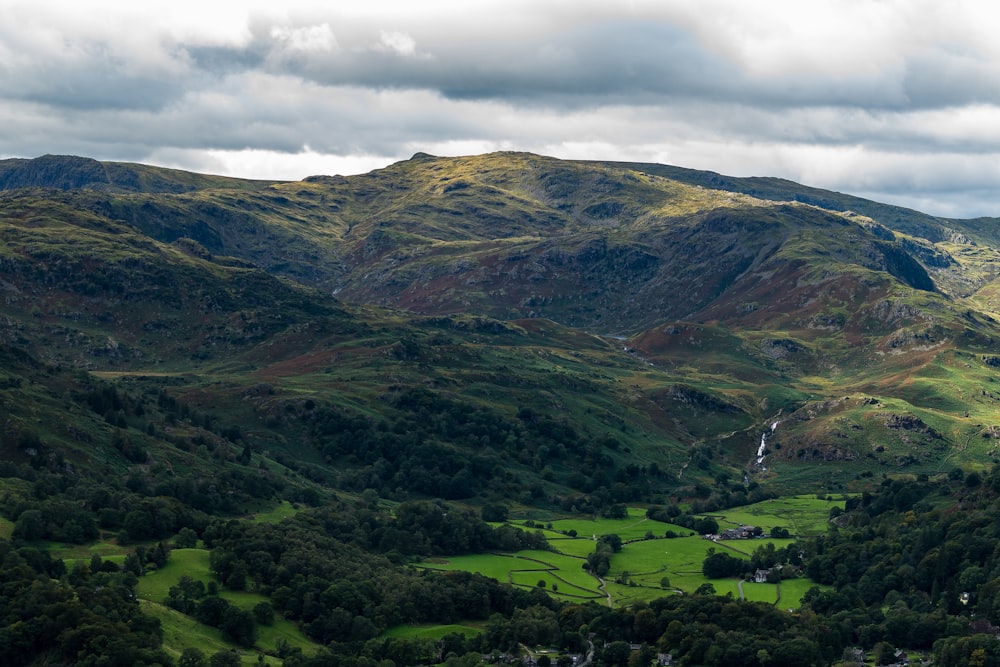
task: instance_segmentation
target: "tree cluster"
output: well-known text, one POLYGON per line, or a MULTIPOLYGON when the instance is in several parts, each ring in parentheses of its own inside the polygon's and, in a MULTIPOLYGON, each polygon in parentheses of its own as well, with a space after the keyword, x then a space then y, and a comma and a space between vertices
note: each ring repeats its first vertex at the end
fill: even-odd
POLYGON ((612 504, 637 500, 662 485, 665 480, 657 468, 633 466, 618 469, 612 453, 621 446, 617 439, 607 434, 594 438, 580 433, 564 420, 554 419, 524 407, 515 419, 493 408, 478 405, 423 388, 405 388, 386 395, 387 416, 380 420, 364 417, 337 406, 322 406, 308 413, 311 439, 328 460, 345 460, 353 470, 346 484, 353 489, 375 488, 382 497, 397 498, 420 494, 448 499, 463 499, 487 492, 503 497, 544 497, 542 480, 562 483, 587 495, 567 500, 581 511, 599 511, 612 504), (552 470, 554 466, 572 459, 573 470, 560 479, 552 470), (598 500, 596 509, 588 505, 598 500))
POLYGON ((0 647, 0 665, 59 664, 88 666, 107 665, 170 665, 172 661, 161 648, 162 636, 158 621, 141 613, 135 595, 136 576, 98 558, 89 564, 81 564, 67 572, 62 560, 52 560, 47 552, 25 546, 17 547, 9 541, 0 541, 0 647))

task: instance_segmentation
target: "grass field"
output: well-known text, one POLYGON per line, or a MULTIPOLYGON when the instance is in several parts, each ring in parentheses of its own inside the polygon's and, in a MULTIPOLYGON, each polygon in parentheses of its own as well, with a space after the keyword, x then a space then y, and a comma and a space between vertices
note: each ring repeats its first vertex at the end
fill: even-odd
POLYGON ((139 578, 137 590, 140 599, 150 600, 160 603, 168 596, 169 588, 177 584, 182 576, 187 576, 192 579, 201 581, 206 584, 214 578, 209 569, 210 552, 205 549, 175 549, 170 552, 167 564, 163 568, 149 573, 139 578))
POLYGON ((731 555, 737 556, 743 558, 750 558, 758 548, 766 547, 769 544, 773 544, 776 549, 786 546, 795 540, 790 538, 779 539, 775 538, 756 538, 754 539, 721 541, 718 543, 720 547, 732 552, 731 555))
MULTIPOLYGON (((261 652, 251 649, 240 649, 222 639, 221 631, 201 624, 187 616, 158 603, 141 599, 140 604, 143 613, 160 620, 163 631, 163 649, 177 660, 185 648, 198 648, 208 657, 217 652, 237 649, 243 665, 247 666, 260 664, 257 659, 261 652)), ((264 656, 264 665, 282 665, 282 659, 264 656)))
POLYGON ((820 586, 807 578, 799 578, 782 581, 780 585, 780 592, 781 596, 776 606, 782 609, 794 609, 800 606, 802 598, 811 588, 816 587, 827 590, 831 587, 825 586, 820 586))
POLYGON ((524 588, 533 588, 541 581, 545 583, 545 589, 563 599, 599 599, 604 597, 597 580, 582 569, 583 559, 549 551, 523 551, 513 555, 475 555, 461 556, 424 563, 424 567, 433 569, 471 571, 524 588))
POLYGON ((405 625, 392 628, 383 633, 382 637, 389 637, 399 639, 424 638, 438 640, 449 634, 461 634, 467 637, 481 633, 483 629, 469 625, 447 624, 449 625, 405 625))
MULTIPOLYGON (((577 537, 591 539, 605 535, 616 534, 625 541, 643 538, 647 532, 651 532, 656 536, 661 536, 670 528, 681 534, 691 533, 687 529, 646 519, 645 510, 637 508, 628 508, 628 519, 612 519, 604 518, 584 519, 576 518, 558 519, 551 522, 553 530, 564 534, 570 531, 576 531, 577 537)), ((560 537, 546 533, 546 537, 560 537)), ((523 522, 514 522, 515 524, 523 526, 523 522)))
POLYGON ((566 555, 584 558, 595 550, 596 542, 589 538, 574 538, 563 537, 556 539, 549 539, 549 544, 558 552, 566 555))
POLYGON ((14 526, 13 522, 3 518, 0 518, 0 539, 10 539, 12 536, 14 526))
MULTIPOLYGON (((172 646, 177 648, 177 654, 186 647, 195 647, 209 653, 203 644, 211 647, 211 653, 221 649, 215 648, 220 641, 225 650, 236 646, 224 641, 217 630, 199 624, 191 618, 168 608, 162 604, 172 588, 183 575, 207 583, 214 579, 209 567, 210 558, 209 551, 204 549, 176 549, 171 551, 167 565, 160 569, 140 577, 137 592, 146 609, 152 609, 163 624, 165 636, 164 645, 168 634, 174 638, 172 646)), ((279 640, 283 640, 293 647, 300 647, 306 655, 313 653, 317 647, 292 623, 277 616, 272 626, 258 625, 258 647, 268 651, 275 651, 279 640)), ((244 610, 251 610, 258 603, 268 599, 262 595, 249 592, 221 590, 219 596, 244 610)), ((253 660, 256 660, 257 651, 251 651, 253 660)))
MULTIPOLYGON (((487 554, 483 555, 473 555, 459 556, 446 559, 436 559, 424 562, 422 566, 431 569, 468 571, 478 573, 502 582, 510 582, 509 573, 516 569, 525 569, 523 563, 516 563, 515 557, 511 555, 498 555, 487 554)), ((539 571, 545 571, 545 566, 538 565, 530 568, 539 571)))
POLYGON ((747 506, 731 508, 711 515, 718 521, 721 530, 742 525, 751 525, 761 527, 767 532, 777 526, 788 529, 793 536, 814 536, 825 532, 829 521, 830 511, 834 506, 844 510, 845 500, 842 496, 834 500, 822 500, 814 496, 791 496, 767 500, 747 506))
MULTIPOLYGON (((690 594, 706 583, 711 584, 719 595, 731 594, 735 599, 740 597, 737 579, 708 579, 702 574, 701 566, 709 548, 714 548, 718 551, 727 547, 700 538, 688 537, 669 540, 650 540, 627 544, 611 560, 611 569, 606 578, 607 588, 615 605, 624 605, 643 600, 647 601, 668 594, 660 584, 664 576, 669 579, 669 590, 679 590, 690 594)), ((804 594, 816 584, 808 578, 783 580, 780 585, 762 583, 744 582, 742 586, 744 599, 775 604, 783 608, 798 608, 804 594)), ((757 546, 772 540, 753 540, 746 543, 757 546)), ((773 540, 778 544, 790 541, 773 540)))
MULTIPOLYGON (((548 592, 564 599, 588 598, 600 601, 609 595, 613 605, 623 605, 650 600, 679 591, 690 594, 706 583, 712 584, 718 594, 740 598, 739 583, 736 579, 707 579, 702 573, 702 564, 709 549, 724 550, 739 558, 749 559, 756 549, 772 544, 778 549, 793 540, 768 538, 717 543, 703 539, 686 528, 647 520, 642 509, 630 508, 628 519, 552 519, 552 530, 544 531, 556 553, 540 551, 503 555, 476 555, 451 558, 425 563, 425 567, 471 571, 522 587, 536 587, 541 581, 548 592), (583 559, 595 549, 595 537, 614 533, 626 542, 611 560, 603 592, 596 580, 582 569, 583 559), (684 536, 671 539, 661 537, 668 529, 684 536), (565 535, 572 530, 577 532, 576 539, 565 535), (664 576, 669 580, 669 587, 661 586, 664 576), (644 539, 648 532, 654 533, 655 539, 644 539)), ((779 525, 798 536, 820 535, 826 530, 831 507, 844 507, 844 498, 828 500, 810 496, 791 496, 766 501, 713 514, 723 529, 740 525, 760 526, 767 531, 779 525)), ((807 579, 791 579, 778 585, 743 582, 743 594, 745 599, 794 608, 799 606, 802 596, 815 584, 807 579)), ((523 527, 523 521, 512 522, 523 527)))
POLYGON ((648 540, 626 544, 611 560, 611 568, 606 579, 619 579, 627 574, 627 579, 639 586, 660 590, 662 596, 661 580, 665 575, 670 581, 670 588, 692 593, 705 582, 716 583, 707 579, 702 575, 701 568, 708 549, 716 546, 712 542, 696 537, 685 538, 648 540))
MULTIPOLYGON (((744 599, 752 601, 764 602, 769 604, 773 604, 777 603, 779 587, 776 584, 744 582, 742 588, 744 595, 744 599)), ((783 598, 786 591, 782 591, 783 598)), ((798 606, 797 601, 795 606, 798 606)))
POLYGON ((44 548, 49 550, 53 558, 59 558, 64 560, 83 559, 89 560, 94 554, 99 555, 103 558, 113 560, 118 557, 122 560, 133 549, 118 544, 110 539, 104 539, 81 545, 50 542, 44 544, 44 548))
POLYGON ((260 523, 278 523, 285 519, 293 516, 299 511, 299 507, 294 507, 289 501, 282 501, 275 508, 267 512, 258 512, 253 515, 253 521, 260 523))

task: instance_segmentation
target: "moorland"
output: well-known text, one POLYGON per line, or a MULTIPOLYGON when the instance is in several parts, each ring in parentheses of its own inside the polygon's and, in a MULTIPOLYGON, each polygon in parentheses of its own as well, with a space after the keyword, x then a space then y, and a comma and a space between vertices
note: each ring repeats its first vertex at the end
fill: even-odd
POLYGON ((667 654, 681 665, 802 665, 898 661, 905 651, 942 665, 1000 664, 1000 565, 994 552, 1000 434, 998 417, 1000 228, 996 219, 953 220, 770 178, 740 179, 664 165, 566 161, 521 152, 453 158, 425 155, 359 176, 313 176, 297 182, 252 181, 66 156, 0 161, 0 587, 0 664, 104 664, 469 665, 525 658, 567 664, 572 655, 609 665, 647 665, 667 654))

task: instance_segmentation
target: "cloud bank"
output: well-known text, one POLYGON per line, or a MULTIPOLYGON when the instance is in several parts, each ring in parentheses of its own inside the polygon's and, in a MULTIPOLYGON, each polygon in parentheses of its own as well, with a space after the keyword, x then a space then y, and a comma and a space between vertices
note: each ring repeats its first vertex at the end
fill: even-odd
POLYGON ((738 175, 773 175, 956 217, 1000 214, 1000 46, 989 32, 1000 12, 981 2, 938 3, 921 0, 819 0, 812 2, 705 0, 606 2, 525 1, 396 3, 374 0, 351 7, 326 2, 244 3, 143 2, 13 2, 0 3, 0 157, 66 153, 251 177, 297 179, 311 174, 364 172, 421 151, 445 155, 521 149, 560 157, 662 162, 738 175))

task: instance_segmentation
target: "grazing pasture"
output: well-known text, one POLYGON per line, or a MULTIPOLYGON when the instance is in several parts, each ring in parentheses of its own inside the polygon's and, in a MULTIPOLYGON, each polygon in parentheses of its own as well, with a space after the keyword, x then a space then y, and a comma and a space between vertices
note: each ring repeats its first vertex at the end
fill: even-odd
POLYGON ((814 536, 825 532, 829 521, 831 508, 837 507, 843 510, 846 498, 842 496, 836 499, 822 499, 815 496, 789 496, 762 501, 748 506, 731 508, 709 515, 716 519, 721 530, 742 525, 750 525, 763 528, 765 533, 769 533, 772 528, 779 526, 788 530, 792 536, 814 536))
MULTIPOLYGON (((772 545, 777 549, 792 543, 792 539, 761 538, 712 542, 683 527, 649 520, 642 509, 629 507, 627 519, 596 518, 592 519, 571 518, 546 520, 544 532, 554 552, 529 551, 513 554, 469 555, 426 562, 423 567, 472 571, 524 588, 536 587, 541 583, 548 592, 561 598, 605 600, 614 605, 625 605, 678 593, 692 594, 705 584, 711 584, 717 594, 740 598, 740 583, 735 579, 707 579, 702 572, 702 564, 709 550, 724 551, 748 561, 756 549, 772 545), (621 550, 612 556, 608 573, 603 577, 604 585, 581 567, 587 556, 595 551, 599 536, 617 534, 623 541, 621 550), (668 529, 681 536, 674 538, 663 537, 668 529)), ((782 527, 798 538, 825 533, 832 507, 844 508, 845 497, 834 499, 812 496, 789 496, 710 514, 719 524, 720 531, 742 525, 760 526, 768 534, 773 527, 782 527)), ((811 580, 802 578, 785 580, 779 584, 742 582, 743 598, 793 608, 798 607, 804 594, 815 585, 811 580)), ((540 529, 539 522, 512 521, 513 526, 540 529)))

